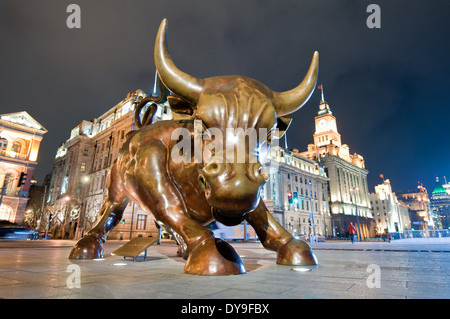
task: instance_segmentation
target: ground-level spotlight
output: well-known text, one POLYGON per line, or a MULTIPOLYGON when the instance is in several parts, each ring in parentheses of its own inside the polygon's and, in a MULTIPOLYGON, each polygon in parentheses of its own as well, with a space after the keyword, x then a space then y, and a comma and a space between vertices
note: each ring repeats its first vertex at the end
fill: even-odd
POLYGON ((307 268, 297 267, 295 268, 291 268, 292 271, 303 272, 308 272, 313 270, 311 268, 307 268))
POLYGON ((115 263, 112 265, 117 266, 125 266, 128 264, 126 263, 115 263))

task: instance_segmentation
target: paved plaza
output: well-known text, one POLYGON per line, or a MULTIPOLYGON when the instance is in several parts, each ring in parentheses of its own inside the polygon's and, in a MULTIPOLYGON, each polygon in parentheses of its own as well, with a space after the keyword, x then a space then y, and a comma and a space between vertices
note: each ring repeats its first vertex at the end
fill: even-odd
POLYGON ((318 267, 297 267, 276 265, 276 253, 264 249, 260 243, 232 243, 244 261, 248 272, 244 275, 226 276, 199 276, 183 274, 184 260, 176 255, 177 247, 173 241, 163 241, 161 245, 151 246, 148 251, 149 258, 145 261, 124 260, 118 256, 112 256, 111 252, 123 245, 127 241, 110 241, 105 244, 105 258, 101 260, 70 261, 67 257, 75 241, 66 240, 10 241, 0 241, 0 298, 9 299, 84 299, 111 298, 188 299, 287 299, 309 298, 346 299, 352 298, 363 299, 381 298, 386 299, 450 299, 450 238, 402 240, 389 242, 364 242, 352 244, 347 241, 330 241, 311 244, 319 262, 318 267))

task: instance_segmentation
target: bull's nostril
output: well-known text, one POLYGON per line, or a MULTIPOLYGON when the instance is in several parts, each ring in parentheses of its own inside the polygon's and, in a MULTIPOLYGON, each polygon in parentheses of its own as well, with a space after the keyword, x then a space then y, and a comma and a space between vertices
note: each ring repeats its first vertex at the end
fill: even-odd
POLYGON ((220 175, 221 172, 223 168, 223 165, 216 162, 212 162, 208 164, 203 168, 204 173, 208 176, 215 176, 220 175))
POLYGON ((260 179, 268 180, 269 177, 267 172, 264 168, 260 163, 255 163, 253 166, 253 178, 260 179))

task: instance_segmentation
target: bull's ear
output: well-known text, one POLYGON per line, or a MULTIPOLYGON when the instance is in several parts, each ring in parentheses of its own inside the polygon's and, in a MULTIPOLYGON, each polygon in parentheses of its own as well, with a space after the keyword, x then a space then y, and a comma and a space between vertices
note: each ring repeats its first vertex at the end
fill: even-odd
POLYGON ((283 116, 278 118, 277 119, 277 131, 276 135, 271 138, 276 138, 281 139, 289 127, 293 119, 287 116, 283 116))
POLYGON ((192 121, 194 118, 195 109, 195 105, 194 105, 187 101, 176 96, 171 95, 167 97, 172 113, 173 117, 175 121, 192 121))

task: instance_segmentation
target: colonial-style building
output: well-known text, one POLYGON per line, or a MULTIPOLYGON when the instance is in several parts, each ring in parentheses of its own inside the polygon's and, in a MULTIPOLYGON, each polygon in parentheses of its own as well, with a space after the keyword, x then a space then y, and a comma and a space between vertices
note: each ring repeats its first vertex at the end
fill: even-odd
POLYGON ((375 186, 375 193, 369 194, 370 202, 375 222, 375 229, 377 236, 387 232, 399 232, 410 229, 410 220, 408 207, 403 202, 399 201, 395 193, 392 189, 389 179, 383 179, 383 183, 375 186))
MULTIPOLYGON (((129 132, 136 129, 134 122, 134 108, 146 95, 143 91, 138 90, 128 94, 126 98, 97 118, 90 121, 83 120, 71 130, 69 139, 59 147, 53 165, 53 169, 47 206, 52 214, 53 218, 50 225, 50 230, 55 238, 80 238, 94 225, 103 202, 107 193, 106 186, 106 178, 111 166, 114 162, 129 132)), ((114 239, 129 239, 140 235, 145 236, 152 232, 158 232, 152 218, 137 205, 131 203, 124 212, 122 222, 111 233, 107 238, 114 239)), ((160 105, 153 120, 158 120, 171 118, 171 112, 167 105, 160 105)))
POLYGON ((442 185, 444 189, 445 189, 448 194, 450 194, 450 183, 448 183, 446 178, 444 175, 444 182, 446 183, 442 184, 442 185))
POLYGON ((330 206, 333 226, 333 236, 346 236, 349 222, 353 222, 358 229, 361 228, 361 238, 374 236, 374 222, 370 202, 367 181, 368 170, 365 169, 365 165, 364 158, 358 154, 351 154, 348 145, 341 143, 341 136, 338 131, 336 119, 332 114, 329 104, 324 99, 322 89, 322 98, 319 106, 319 110, 318 114, 315 118, 314 144, 309 144, 306 151, 299 154, 322 165, 329 179, 330 206))
POLYGON ((436 181, 434 190, 432 191, 431 198, 431 202, 432 208, 436 215, 436 222, 438 228, 450 228, 450 195, 441 183, 438 177, 436 177, 436 181))
POLYGON ((418 185, 417 190, 411 190, 407 192, 398 195, 401 200, 408 206, 410 210, 411 228, 417 230, 422 230, 433 229, 435 225, 432 216, 432 212, 430 200, 428 193, 426 189, 423 185, 418 185))
POLYGON ((27 111, 5 114, 0 115, 0 183, 1 187, 0 212, 0 220, 6 220, 13 223, 22 224, 24 220, 24 215, 29 193, 30 183, 37 164, 37 160, 40 144, 47 130, 27 113, 27 111))
POLYGON ((276 146, 270 149, 265 167, 269 175, 269 179, 263 187, 261 193, 262 198, 271 210, 272 214, 281 225, 293 235, 306 236, 313 234, 324 236, 332 236, 331 219, 328 201, 329 196, 328 191, 328 178, 323 168, 316 162, 306 158, 298 154, 298 150, 291 151, 282 147, 276 146))

